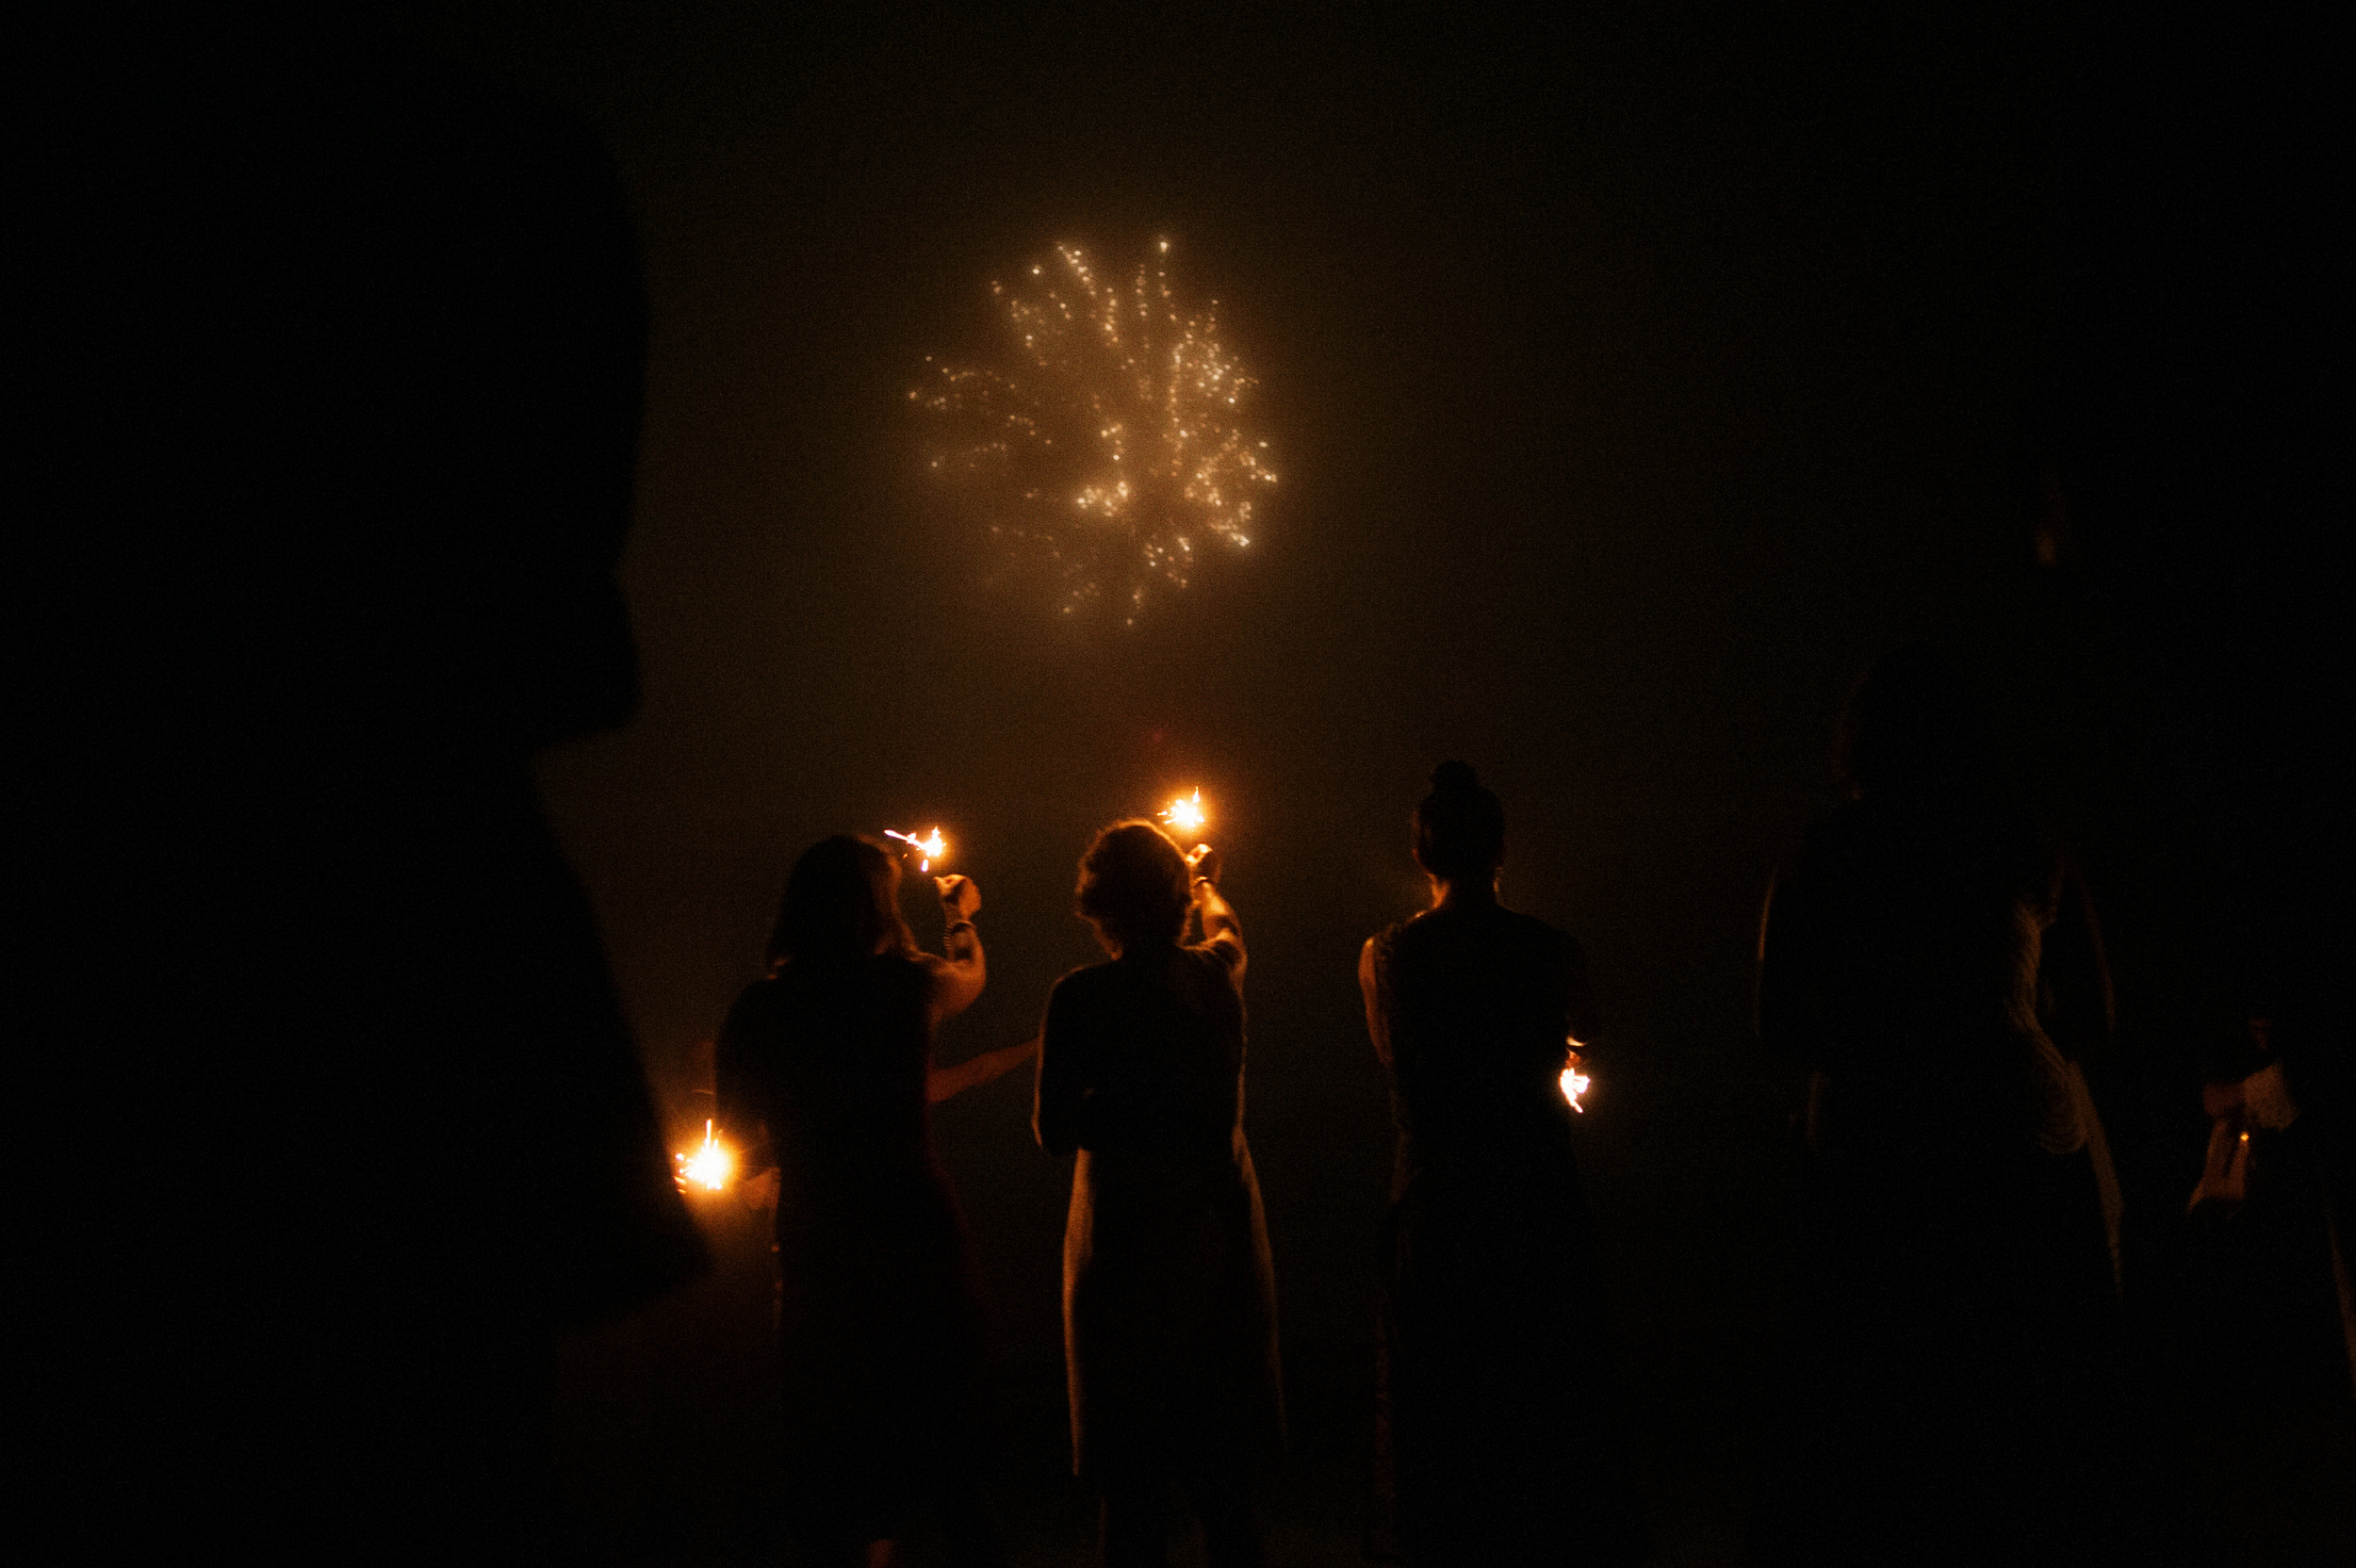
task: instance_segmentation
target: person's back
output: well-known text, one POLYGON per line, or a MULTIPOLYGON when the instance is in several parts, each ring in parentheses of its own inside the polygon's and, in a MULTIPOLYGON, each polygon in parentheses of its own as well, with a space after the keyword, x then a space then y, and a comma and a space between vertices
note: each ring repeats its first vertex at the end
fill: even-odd
POLYGON ((953 1189, 933 1148, 928 1107, 943 1076, 932 1064, 935 1028, 979 995, 987 968, 973 920, 980 892, 962 875, 934 878, 943 903, 944 956, 921 951, 899 914, 900 868, 880 841, 839 834, 806 850, 790 874, 767 947, 770 972, 739 993, 714 1044, 716 1119, 723 1138, 774 1176, 780 1413, 779 1519, 791 1560, 848 1563, 868 1560, 873 1544, 905 1537, 932 1511, 953 1562, 982 1565, 1000 1558, 973 1458, 984 1441, 985 1313, 979 1270, 953 1189))
POLYGON ((1250 1487, 1255 1457, 1281 1438, 1284 1419, 1271 1261, 1259 1189, 1241 1119, 1246 1030, 1241 985, 1247 960, 1239 924, 1216 888, 1217 856, 1203 847, 1190 860, 1154 825, 1132 821, 1104 829, 1084 856, 1074 903, 1111 957, 1064 976, 1052 992, 1042 1031, 1034 1125, 1043 1148, 1076 1156, 1064 1246, 1065 1330, 1075 1469, 1101 1494, 1104 1560, 1117 1568, 1165 1560, 1172 1482, 1183 1485, 1202 1520, 1210 1561, 1243 1568, 1260 1560, 1250 1487), (1199 912, 1205 940, 1186 946, 1186 927, 1199 912))
POLYGON ((894 951, 844 965, 791 964, 747 988, 731 1010, 719 1042, 731 1096, 768 1127, 770 1150, 790 1187, 831 1186, 884 1166, 930 1160, 926 1081, 931 1053, 924 971, 908 956, 894 951))
POLYGON ((1960 1141, 2070 1149, 2079 1141, 2064 1061, 2039 1017, 2041 972, 2045 1001, 2086 1011, 2075 980, 2056 987, 2046 939, 2062 909, 2063 881, 2058 856, 2029 822, 1977 795, 1952 790, 1890 790, 1855 802, 1811 832, 1793 870, 1778 887, 1761 989, 1761 1025, 1771 1048, 1807 1062, 1823 1075, 1811 1133, 1824 1153, 1860 1140, 1887 1143, 1919 1160, 1960 1141))
POLYGON ((1226 962, 1209 947, 1175 947, 1125 956, 1074 973, 1058 988, 1071 1038, 1088 1051, 1085 1062, 1072 1064, 1091 1086, 1076 1124, 1076 1143, 1101 1164, 1231 1158, 1231 1137, 1241 1118, 1245 1032, 1243 1005, 1226 962))
POLYGON ((2108 1026, 2108 991, 2090 912, 2054 841, 2003 799, 1982 718, 1960 677, 1929 648, 1907 648, 1878 662, 1852 700, 1844 765, 1857 796, 1811 831, 1772 894, 1762 933, 1759 1025, 1766 1047, 1812 1071, 1807 1117, 1808 1165, 1784 1376, 1752 1538, 1753 1554, 1773 1562, 2067 1560, 2124 1523, 2113 1263, 2104 1230, 2118 1213, 2100 1124, 2080 1072, 2062 1050, 2097 1046, 2108 1026))
POLYGON ((1474 1152, 1561 1132, 1569 1113, 1558 1086, 1566 1050, 1566 1021, 1579 966, 1576 945, 1544 922, 1493 904, 1429 910, 1378 937, 1376 970, 1387 1016, 1394 1098, 1403 1168, 1437 1155, 1474 1152))
POLYGON ((1503 807, 1464 763, 1444 763, 1415 814, 1415 859, 1432 882, 1432 907, 1368 939, 1358 972, 1372 1042, 1389 1071, 1399 1135, 1387 1234, 1390 1255, 1380 1325, 1377 1527, 1410 1564, 1627 1562, 1642 1555, 1642 1529, 1616 1442, 1621 1424, 1594 1249, 1561 1081, 1576 1033, 1591 1028, 1581 952, 1562 932, 1497 903, 1496 883, 1504 854, 1503 807))

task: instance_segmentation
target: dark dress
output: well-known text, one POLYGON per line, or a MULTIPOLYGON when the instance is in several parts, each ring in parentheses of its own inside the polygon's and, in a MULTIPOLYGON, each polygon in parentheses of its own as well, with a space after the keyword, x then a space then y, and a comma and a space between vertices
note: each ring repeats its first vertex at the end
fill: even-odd
POLYGON ((2117 1193, 2085 1081, 2055 1037, 2088 1044, 2107 1027, 2107 994, 2090 919, 2054 845, 2026 822, 1962 790, 1911 788, 1866 796, 1814 830, 1774 894, 1763 936, 1759 1026, 1768 1047, 1813 1070, 1808 1124, 1810 1159, 1788 1362, 1762 1476, 1753 1548, 1762 1561, 1801 1563, 2135 1560, 2117 1511, 2122 1436, 2116 1428, 2115 1287, 2104 1219, 2117 1193))
POLYGON ((1047 1009, 1038 1077, 1037 1131, 1051 1152, 1079 1151, 1064 1241, 1064 1308, 1075 1470, 1102 1483, 1229 1465, 1281 1438, 1283 1418, 1272 1270, 1260 1194, 1241 1123, 1245 1016, 1230 944, 1162 949, 1075 971, 1057 983, 1047 1009))
POLYGON ((788 1513, 803 1530, 860 1541, 899 1536, 918 1505, 976 1472, 978 1395, 984 1358, 983 1312, 972 1246, 931 1139, 926 1083, 931 1050, 927 970, 912 956, 889 954, 844 966, 787 966, 740 996, 716 1044, 717 1089, 722 1117, 743 1141, 762 1124, 781 1177, 776 1220, 788 1513))
POLYGON ((1640 1557, 1641 1527, 1617 1446, 1617 1397, 1606 1348, 1591 1230, 1574 1158, 1570 1111, 1559 1086, 1569 1036, 1586 1022, 1583 957, 1571 939, 1532 918, 1491 905, 1435 909, 1380 933, 1371 943, 1372 1005, 1386 1041, 1399 1137, 1391 1212, 1389 1268, 1382 1320, 1377 1541, 1388 1530, 1399 1558, 1415 1564, 1622 1562, 1640 1557))

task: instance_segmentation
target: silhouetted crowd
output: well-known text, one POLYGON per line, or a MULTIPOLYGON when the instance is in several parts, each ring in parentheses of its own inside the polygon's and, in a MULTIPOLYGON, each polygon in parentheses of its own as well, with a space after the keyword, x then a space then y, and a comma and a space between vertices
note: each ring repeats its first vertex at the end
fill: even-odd
MULTIPOLYGON (((10 731, 25 797, 12 824, 12 1422, 27 1453, 13 1539, 29 1561, 513 1561, 538 1549, 549 1343, 562 1329, 657 1298, 705 1266, 584 900, 550 839, 527 768, 534 748, 627 718, 636 676, 613 570, 628 517, 646 324, 631 240, 613 171, 581 131, 453 74, 287 15, 133 7, 138 48, 101 20, 67 33, 21 105, 41 139, 16 212, 18 407, 10 731)), ((2133 1302, 2135 1222, 2100 1095, 2114 997, 2088 883, 2071 848, 2013 795, 1968 682, 1933 651, 1906 647, 1876 662, 1852 698, 1840 752, 1847 802, 1812 827, 1775 884, 1759 943, 1759 1040, 1804 1082, 1805 1209, 1751 1546, 1770 1563, 2148 1563, 2207 1550, 2133 1302)), ((1358 975, 1399 1131, 1380 1314, 1375 1554, 1416 1565, 1636 1562, 1646 1554, 1621 1383, 1562 1078, 1595 1036, 1582 949, 1497 898, 1506 819, 1469 766, 1447 763, 1411 819, 1431 906, 1366 940, 1358 975)), ((922 951, 898 913, 899 862, 874 841, 836 837, 803 855, 783 891, 764 976, 735 1003, 717 1045, 721 1125, 774 1178, 788 1448, 778 1488, 783 1548, 794 1562, 880 1562, 921 1522, 959 1563, 1003 1559, 976 1462, 989 1424, 982 1290, 927 1108, 1033 1054, 937 1065, 934 1032, 983 989, 978 889, 942 877, 943 952, 922 951)), ((1074 898, 1106 956, 1056 983, 1036 1045, 1038 1142, 1074 1163, 1062 1284, 1073 1464, 1099 1499, 1106 1563, 1162 1562, 1181 1497, 1219 1565, 1262 1560, 1255 1491, 1285 1432, 1274 1271, 1244 1114, 1246 943, 1214 852, 1122 821, 1086 847, 1074 898)), ((2251 1010, 2204 1065, 2208 1154, 2184 1225, 2221 1225, 2273 1183, 2283 1233, 2250 1259, 2307 1258, 2356 1376, 2346 1019, 2251 1010)))

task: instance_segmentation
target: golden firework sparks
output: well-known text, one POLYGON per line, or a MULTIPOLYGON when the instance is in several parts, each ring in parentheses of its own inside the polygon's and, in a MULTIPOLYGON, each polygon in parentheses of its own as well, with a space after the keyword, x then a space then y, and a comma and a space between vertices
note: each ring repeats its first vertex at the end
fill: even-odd
POLYGON ((1202 802, 1201 792, 1198 787, 1188 795, 1173 799, 1159 814, 1164 823, 1180 833, 1190 835, 1200 832, 1207 820, 1207 812, 1202 802))
POLYGON ((713 1192, 723 1191, 734 1174, 735 1156, 716 1136, 712 1121, 708 1119, 704 1139, 695 1150, 675 1154, 677 1183, 683 1190, 697 1188, 713 1192))
POLYGON ((922 838, 892 830, 884 830, 887 837, 904 841, 920 854, 920 872, 928 872, 931 862, 944 858, 947 843, 937 825, 927 835, 922 838))
POLYGON ((1169 280, 1167 238, 1126 284, 1101 276, 1078 246, 1059 245, 1055 263, 1035 264, 1018 287, 990 285, 1016 349, 1010 371, 933 362, 927 384, 908 395, 941 433, 928 462, 936 478, 960 497, 1003 547, 1043 562, 1056 580, 1068 617, 1111 604, 1133 628, 1154 583, 1186 587, 1199 551, 1215 545, 1240 549, 1250 545, 1256 493, 1277 482, 1267 449, 1242 423, 1249 393, 1256 386, 1219 338, 1215 302, 1198 315, 1182 308, 1169 280))
POLYGON ((1566 1064, 1560 1076, 1561 1090, 1570 1108, 1576 1112, 1583 1112, 1580 1097, 1591 1087, 1592 1078, 1581 1070, 1584 1065, 1583 1047, 1576 1038, 1569 1038, 1567 1042, 1569 1049, 1566 1064))

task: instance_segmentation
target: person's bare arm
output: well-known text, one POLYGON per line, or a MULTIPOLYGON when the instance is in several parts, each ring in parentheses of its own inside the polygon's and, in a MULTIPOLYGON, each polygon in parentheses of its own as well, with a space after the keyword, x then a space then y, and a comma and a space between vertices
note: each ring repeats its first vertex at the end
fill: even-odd
POLYGON ((1377 938, 1369 938, 1363 946, 1358 966, 1358 976, 1368 1031, 1378 1056, 1387 1069, 1391 1064, 1392 1058, 1386 1022, 1379 1004, 1376 950, 1377 938))
POLYGON ((1209 845, 1198 845, 1187 858, 1194 871, 1192 885, 1192 909, 1201 922, 1204 944, 1225 950, 1228 964, 1236 981, 1241 982, 1248 957, 1239 923, 1234 910, 1219 892, 1216 881, 1221 866, 1219 852, 1209 845))
POLYGON ((2056 919, 2044 934, 2038 980, 2040 1021, 2067 1057, 2083 1063, 2098 1058, 2109 1042, 2114 1023, 2114 1003, 2106 958, 2090 899, 2074 864, 2065 860, 2060 872, 2056 919))
POLYGON ((1040 1047, 1039 1036, 1023 1042, 983 1054, 949 1067, 932 1066, 927 1072, 927 1100, 936 1104, 966 1090, 995 1080, 1035 1054, 1040 1047))
POLYGON ((977 887, 962 874, 934 878, 940 891, 946 923, 943 939, 944 956, 924 956, 932 978, 929 1001, 935 1024, 962 1013, 982 992, 986 980, 986 958, 973 918, 982 905, 977 887))
POLYGON ((1758 1037, 1769 1055, 1797 1064, 1821 1065, 1814 1059, 1821 1048, 1811 1023, 1812 988, 1809 981, 1815 940, 1808 928, 1805 885, 1792 871, 1780 871, 1771 884, 1761 913, 1755 1017, 1758 1037))

